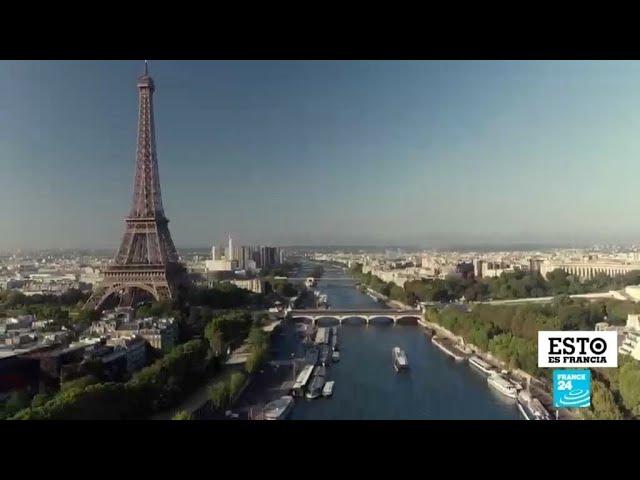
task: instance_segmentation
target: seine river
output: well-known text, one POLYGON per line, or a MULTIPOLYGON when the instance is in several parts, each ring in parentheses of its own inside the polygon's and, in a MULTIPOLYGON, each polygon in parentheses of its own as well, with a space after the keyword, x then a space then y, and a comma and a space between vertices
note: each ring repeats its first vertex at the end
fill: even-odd
MULTIPOLYGON (((466 362, 457 363, 433 346, 421 327, 416 325, 370 324, 372 325, 345 324, 340 327, 340 361, 328 367, 328 379, 335 381, 333 397, 310 400, 303 398, 297 399, 289 419, 380 419, 521 419, 513 400, 506 399, 488 386, 484 375, 471 368, 466 362), (399 374, 393 369, 391 351, 394 346, 400 346, 407 354, 411 370, 399 374)), ((317 288, 327 295, 331 308, 381 308, 380 304, 361 292, 349 281, 319 280, 317 288)), ((345 272, 340 267, 326 266, 324 276, 328 278, 347 278, 345 272)), ((279 340, 294 348, 295 335, 290 331, 279 340)), ((314 266, 305 262, 301 277, 314 266)))

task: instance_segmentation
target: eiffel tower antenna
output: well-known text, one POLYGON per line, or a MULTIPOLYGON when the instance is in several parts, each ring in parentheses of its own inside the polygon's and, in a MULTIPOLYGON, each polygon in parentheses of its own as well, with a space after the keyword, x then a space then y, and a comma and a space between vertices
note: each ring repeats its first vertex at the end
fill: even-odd
POLYGON ((148 60, 143 61, 145 62, 144 73, 145 76, 148 76, 148 60))

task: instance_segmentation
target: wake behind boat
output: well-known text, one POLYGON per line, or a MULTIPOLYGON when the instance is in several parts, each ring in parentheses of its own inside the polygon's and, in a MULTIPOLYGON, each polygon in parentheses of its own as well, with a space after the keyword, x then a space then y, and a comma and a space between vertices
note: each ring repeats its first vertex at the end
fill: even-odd
POLYGON ((393 348, 392 352, 394 368, 398 371, 404 370, 408 369, 408 362, 406 354, 403 350, 396 346, 393 348))

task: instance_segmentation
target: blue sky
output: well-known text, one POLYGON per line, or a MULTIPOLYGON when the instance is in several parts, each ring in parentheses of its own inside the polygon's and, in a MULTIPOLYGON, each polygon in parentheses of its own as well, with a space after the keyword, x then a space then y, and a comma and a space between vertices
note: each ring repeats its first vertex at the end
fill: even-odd
MULTIPOLYGON (((433 246, 479 242, 583 242, 640 240, 640 195, 640 62, 447 62, 150 61, 150 69, 157 86, 155 104, 159 163, 165 208, 177 247, 205 246, 223 240, 229 230, 240 243, 312 244, 405 244, 433 246)), ((0 61, 0 248, 117 247, 130 205, 134 169, 137 110, 136 78, 142 71, 142 61, 0 61)))

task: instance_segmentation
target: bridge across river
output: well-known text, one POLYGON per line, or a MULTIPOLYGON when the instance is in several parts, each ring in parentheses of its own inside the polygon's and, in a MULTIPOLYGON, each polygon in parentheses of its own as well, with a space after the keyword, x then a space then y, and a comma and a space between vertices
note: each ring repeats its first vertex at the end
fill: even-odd
POLYGON ((403 319, 411 319, 418 321, 422 319, 422 312, 418 310, 380 309, 293 309, 287 311, 286 316, 293 319, 305 319, 309 320, 315 325, 319 319, 333 319, 342 324, 345 319, 354 318, 362 319, 368 324, 372 319, 381 318, 391 319, 394 324, 403 319))

